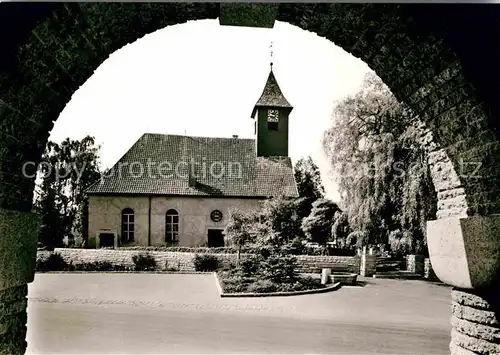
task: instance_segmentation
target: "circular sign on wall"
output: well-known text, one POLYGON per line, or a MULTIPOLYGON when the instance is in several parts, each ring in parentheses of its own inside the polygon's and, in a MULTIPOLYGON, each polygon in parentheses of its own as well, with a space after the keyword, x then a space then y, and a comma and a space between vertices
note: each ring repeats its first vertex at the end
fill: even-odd
POLYGON ((218 210, 215 210, 211 212, 210 216, 212 221, 216 222, 220 222, 221 221, 223 217, 222 212, 218 210))

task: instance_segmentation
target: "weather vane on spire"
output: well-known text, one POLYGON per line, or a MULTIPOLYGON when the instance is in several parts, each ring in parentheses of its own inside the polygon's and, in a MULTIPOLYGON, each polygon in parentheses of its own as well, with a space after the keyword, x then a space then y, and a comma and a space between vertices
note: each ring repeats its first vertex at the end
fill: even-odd
POLYGON ((271 43, 269 47, 270 49, 270 65, 272 69, 273 63, 273 43, 271 40, 271 43))

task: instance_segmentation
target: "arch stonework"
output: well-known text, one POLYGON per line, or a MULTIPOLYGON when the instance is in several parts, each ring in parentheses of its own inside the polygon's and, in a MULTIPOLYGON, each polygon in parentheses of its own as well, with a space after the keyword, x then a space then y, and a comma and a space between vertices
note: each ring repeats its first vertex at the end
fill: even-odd
MULTIPOLYGON (((27 283, 33 281, 38 217, 31 213, 34 179, 23 177, 23 163, 38 163, 54 122, 72 95, 114 51, 158 29, 191 20, 220 18, 226 24, 259 26, 259 16, 269 23, 270 16, 326 38, 367 63, 383 80, 400 101, 405 102, 429 128, 422 137, 429 141, 431 171, 439 202, 438 220, 428 226, 437 249, 446 244, 456 252, 456 239, 469 255, 474 253, 474 226, 480 226, 481 235, 490 236, 488 250, 497 250, 499 242, 493 240, 500 228, 496 215, 500 213, 499 113, 500 51, 497 40, 500 29, 500 7, 466 5, 326 4, 278 4, 266 12, 269 16, 256 15, 261 5, 251 5, 232 12, 220 8, 217 4, 194 3, 148 4, 93 3, 39 4, 1 3, 0 8, 0 37, 2 52, 0 72, 0 233, 0 259, 8 261, 0 271, 0 354, 16 354, 25 352, 27 283)), ((480 284, 474 282, 479 271, 464 282, 444 273, 437 275, 457 288, 452 291, 453 310, 451 352, 457 354, 500 353, 500 308, 494 297, 498 284, 494 268, 490 268, 480 284)), ((453 262, 459 259, 459 254, 447 259, 438 253, 431 260, 453 262)), ((489 262, 498 263, 499 253, 492 252, 489 262)))

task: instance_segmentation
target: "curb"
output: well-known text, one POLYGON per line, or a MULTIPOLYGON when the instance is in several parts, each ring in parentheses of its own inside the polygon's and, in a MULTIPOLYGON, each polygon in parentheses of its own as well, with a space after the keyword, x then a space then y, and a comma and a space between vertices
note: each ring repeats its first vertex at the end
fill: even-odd
POLYGON ((341 283, 339 282, 325 288, 309 290, 297 291, 282 292, 260 293, 224 293, 218 277, 216 272, 214 272, 214 275, 217 289, 221 298, 251 297, 279 297, 290 296, 303 295, 324 293, 333 291, 337 290, 341 287, 341 283))
POLYGON ((218 292, 221 297, 224 297, 222 296, 224 293, 218 277, 217 274, 217 272, 213 272, 214 278, 215 278, 215 282, 218 292))
POLYGON ((98 274, 138 274, 209 274, 212 272, 183 271, 48 271, 44 272, 40 271, 36 271, 35 274, 98 274))

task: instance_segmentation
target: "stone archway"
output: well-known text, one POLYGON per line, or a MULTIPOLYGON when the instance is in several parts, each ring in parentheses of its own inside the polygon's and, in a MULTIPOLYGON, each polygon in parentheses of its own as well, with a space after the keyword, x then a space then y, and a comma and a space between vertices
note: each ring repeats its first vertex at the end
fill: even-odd
MULTIPOLYGON (((439 147, 432 155, 434 185, 437 187, 441 220, 454 221, 454 238, 465 239, 460 233, 463 219, 479 221, 480 231, 493 237, 497 221, 493 215, 500 213, 500 167, 495 158, 500 154, 498 86, 500 50, 496 42, 500 29, 500 8, 489 5, 394 5, 320 4, 240 5, 192 4, 129 4, 107 3, 35 4, 1 3, 0 8, 1 39, 0 98, 0 197, 1 219, 0 259, 5 260, 0 275, 0 298, 4 306, 0 311, 0 353, 23 353, 25 349, 27 283, 33 280, 37 219, 31 212, 34 181, 23 177, 23 167, 26 162, 38 163, 55 120, 75 91, 112 52, 145 35, 163 27, 192 20, 221 18, 223 24, 269 26, 276 20, 286 22, 325 37, 367 63, 381 77, 400 101, 404 101, 426 123, 439 147), (474 215, 489 216, 478 220, 471 219, 474 215)), ((500 351, 498 344, 500 323, 499 308, 491 299, 493 290, 484 288, 476 291, 453 291, 455 324, 450 347, 454 353, 470 351, 500 351), (484 325, 474 327, 470 321, 484 325)), ((445 240, 452 235, 439 225, 437 240, 445 240)), ((451 280, 453 286, 477 288, 473 282, 465 283, 451 280)), ((481 285, 494 281, 491 267, 481 285)), ((498 261, 500 255, 492 252, 489 263, 498 261)), ((469 250, 472 243, 463 241, 460 248, 469 250)))

